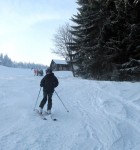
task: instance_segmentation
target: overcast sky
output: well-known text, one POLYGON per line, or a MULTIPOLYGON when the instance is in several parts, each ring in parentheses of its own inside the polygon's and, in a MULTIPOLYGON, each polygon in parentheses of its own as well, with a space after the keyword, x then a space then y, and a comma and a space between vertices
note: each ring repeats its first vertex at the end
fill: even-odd
POLYGON ((14 61, 31 62, 43 64, 45 65, 49 65, 52 59, 61 59, 56 55, 51 53, 51 48, 53 48, 53 36, 58 28, 68 22, 71 24, 72 23, 70 20, 73 15, 77 13, 77 7, 76 0, 0 0, 0 53, 6 54, 14 61))

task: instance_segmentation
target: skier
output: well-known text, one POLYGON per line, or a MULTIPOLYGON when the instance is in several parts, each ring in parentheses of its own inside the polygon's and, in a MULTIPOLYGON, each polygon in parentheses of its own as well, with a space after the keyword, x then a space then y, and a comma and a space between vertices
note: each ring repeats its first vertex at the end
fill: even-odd
POLYGON ((52 102, 52 96, 54 91, 54 87, 55 88, 57 87, 59 83, 57 77, 52 72, 51 68, 47 68, 46 73, 46 74, 43 78, 40 83, 40 86, 43 87, 43 98, 41 102, 40 101, 39 109, 40 107, 39 112, 41 114, 42 114, 43 108, 47 101, 48 98, 47 113, 50 114, 51 114, 52 102))

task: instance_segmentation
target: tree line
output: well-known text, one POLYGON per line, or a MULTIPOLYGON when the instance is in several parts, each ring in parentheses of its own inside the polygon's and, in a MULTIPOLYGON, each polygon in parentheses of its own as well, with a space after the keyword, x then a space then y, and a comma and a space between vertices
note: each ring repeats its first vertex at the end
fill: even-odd
POLYGON ((55 34, 54 39, 55 47, 52 51, 64 57, 73 65, 77 65, 76 73, 80 76, 85 78, 89 78, 101 80, 115 80, 119 81, 130 80, 140 80, 140 16, 140 0, 81 0, 77 0, 78 7, 77 10, 77 14, 73 15, 71 19, 73 25, 65 25, 59 28, 57 33, 55 34))
POLYGON ((42 69, 46 68, 47 66, 39 64, 32 63, 18 62, 13 61, 9 58, 7 54, 5 55, 4 56, 1 52, 0 57, 0 64, 4 66, 18 68, 27 68, 31 69, 35 68, 42 69))

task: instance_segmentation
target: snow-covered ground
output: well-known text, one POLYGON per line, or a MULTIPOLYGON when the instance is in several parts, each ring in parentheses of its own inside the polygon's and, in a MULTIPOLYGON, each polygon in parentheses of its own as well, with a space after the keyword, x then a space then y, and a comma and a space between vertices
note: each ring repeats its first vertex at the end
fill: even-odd
MULTIPOLYGON (((41 119, 33 110, 36 102, 40 87, 39 84, 42 77, 36 76, 33 75, 33 70, 23 69, 17 69, 0 66, 0 111, 1 109, 0 118, 0 150, 140 150, 140 83, 120 82, 109 82, 101 81, 85 80, 78 78, 74 78, 70 72, 54 72, 58 78, 60 83, 56 90, 69 112, 67 112, 55 93, 53 96, 53 103, 52 114, 59 120, 55 122, 48 117, 46 121, 41 119)), ((37 104, 37 109, 42 97, 42 90, 37 104)))

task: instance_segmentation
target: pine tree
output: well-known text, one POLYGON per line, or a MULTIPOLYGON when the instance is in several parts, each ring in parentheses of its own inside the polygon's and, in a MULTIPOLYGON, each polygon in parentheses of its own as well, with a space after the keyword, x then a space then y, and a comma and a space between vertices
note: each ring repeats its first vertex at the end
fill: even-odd
POLYGON ((73 52, 73 54, 77 56, 75 60, 79 67, 79 71, 81 75, 85 74, 89 77, 93 77, 97 79, 114 80, 131 80, 134 78, 138 80, 140 79, 140 16, 140 0, 80 0, 76 0, 79 6, 77 15, 72 18, 72 21, 77 24, 72 27, 74 31, 71 31, 74 36, 74 43, 71 43, 71 49, 73 52))
POLYGON ((123 39, 125 46, 126 44, 126 49, 127 59, 121 66, 120 73, 124 75, 125 75, 128 80, 140 80, 140 16, 140 1, 138 0, 127 0, 125 9, 126 15, 126 21, 128 25, 128 26, 127 30, 129 31, 127 36, 128 37, 123 39))
POLYGON ((100 29, 103 23, 104 14, 102 9, 101 4, 105 4, 103 0, 99 2, 95 0, 91 2, 92 1, 86 0, 78 0, 78 2, 77 2, 80 7, 78 9, 79 13, 78 14, 73 16, 72 21, 77 24, 76 26, 72 26, 73 30, 74 31, 71 31, 74 36, 74 39, 72 39, 76 42, 72 44, 72 50, 78 55, 78 59, 77 63, 79 67, 79 72, 82 76, 83 75, 87 74, 91 76, 93 71, 93 64, 95 61, 95 55, 98 45, 98 41, 100 33, 100 29))
POLYGON ((102 30, 100 41, 104 43, 101 48, 104 52, 103 55, 105 59, 102 61, 106 62, 104 63, 104 67, 103 74, 108 74, 108 78, 111 78, 113 75, 113 71, 115 75, 114 79, 123 80, 131 80, 136 76, 140 75, 140 65, 138 60, 140 59, 140 51, 138 50, 140 41, 140 35, 139 20, 138 16, 139 12, 139 2, 135 3, 137 2, 133 0, 121 0, 115 1, 109 0, 108 3, 107 7, 110 9, 112 5, 115 6, 113 10, 110 10, 110 16, 108 19, 108 21, 104 26, 102 30))

